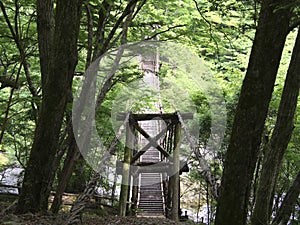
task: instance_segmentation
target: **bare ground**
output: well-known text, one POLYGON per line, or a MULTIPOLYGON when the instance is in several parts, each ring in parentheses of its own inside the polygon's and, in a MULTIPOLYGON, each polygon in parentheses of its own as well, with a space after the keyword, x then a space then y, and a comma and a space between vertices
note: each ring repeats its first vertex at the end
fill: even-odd
MULTIPOLYGON (((162 218, 148 218, 142 217, 138 218, 134 217, 127 217, 123 218, 114 216, 101 217, 97 216, 84 216, 82 220, 82 224, 87 225, 145 225, 164 225, 181 224, 179 225, 192 224, 187 222, 183 222, 177 223, 168 219, 162 218)), ((9 214, 2 218, 1 224, 6 225, 59 225, 63 224, 65 220, 65 216, 61 215, 57 217, 48 215, 47 216, 30 214, 20 215, 9 214)))
MULTIPOLYGON (((0 224, 7 225, 62 225, 66 221, 67 213, 62 213, 58 215, 54 215, 50 213, 48 215, 36 214, 30 214, 18 215, 14 214, 14 204, 10 201, 2 201, 5 199, 0 199, 0 224)), ((177 224, 181 225, 194 224, 191 222, 183 222, 177 223, 171 220, 164 218, 127 217, 121 217, 108 215, 106 216, 99 216, 95 215, 85 214, 82 219, 82 224, 85 225, 146 225, 163 225, 165 224, 170 225, 177 224)), ((107 213, 113 213, 112 211, 107 213)))

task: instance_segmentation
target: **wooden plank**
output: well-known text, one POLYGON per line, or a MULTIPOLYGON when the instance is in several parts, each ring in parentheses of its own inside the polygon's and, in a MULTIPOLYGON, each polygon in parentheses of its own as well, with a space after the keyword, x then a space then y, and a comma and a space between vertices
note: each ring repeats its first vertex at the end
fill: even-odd
POLYGON ((171 174, 172 170, 172 168, 166 165, 156 166, 152 165, 154 166, 138 167, 137 168, 136 172, 139 173, 162 173, 167 172, 165 173, 171 174))
POLYGON ((12 185, 0 184, 0 187, 8 188, 12 188, 17 189, 21 188, 21 186, 12 185))
MULTIPOLYGON (((173 166, 173 163, 171 162, 166 162, 160 161, 162 162, 138 162, 132 165, 137 166, 143 167, 147 166, 158 165, 170 166, 173 166)), ((180 168, 186 167, 188 168, 187 162, 183 160, 180 160, 180 168)))
MULTIPOLYGON (((174 113, 168 113, 162 114, 158 113, 146 114, 132 114, 133 119, 136 121, 155 120, 178 120, 178 117, 176 112, 174 113)), ((193 113, 182 113, 181 115, 182 119, 186 120, 189 119, 193 119, 193 113)), ((118 121, 122 121, 125 119, 126 113, 118 113, 116 119, 118 121)))
MULTIPOLYGON (((171 162, 140 162, 132 164, 136 168, 135 171, 131 171, 132 174, 134 174, 140 171, 141 171, 142 167, 152 166, 157 164, 158 165, 163 166, 167 166, 172 167, 173 165, 173 163, 171 162)), ((180 174, 184 172, 189 172, 189 168, 186 161, 181 160, 180 163, 180 174)), ((122 174, 123 168, 123 161, 117 161, 116 166, 116 170, 118 175, 122 174)), ((167 172, 166 170, 165 172, 167 172)))
POLYGON ((133 165, 135 166, 141 167, 150 166, 156 165, 165 166, 169 166, 173 164, 169 162, 138 162, 133 165))

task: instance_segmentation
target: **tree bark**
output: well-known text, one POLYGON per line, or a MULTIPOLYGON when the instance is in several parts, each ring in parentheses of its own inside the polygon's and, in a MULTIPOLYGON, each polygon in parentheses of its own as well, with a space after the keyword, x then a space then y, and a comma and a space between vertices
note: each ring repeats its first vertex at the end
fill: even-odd
POLYGON ((281 205, 278 213, 272 223, 272 225, 284 225, 288 223, 289 219, 294 207, 297 202, 298 197, 300 193, 300 171, 298 171, 298 173, 292 185, 288 191, 281 205))
POLYGON ((270 141, 267 147, 262 170, 255 206, 252 218, 252 225, 260 225, 269 224, 273 203, 273 193, 281 167, 282 161, 292 134, 294 123, 294 117, 296 109, 299 92, 300 82, 300 78, 299 74, 300 68, 300 31, 298 34, 289 67, 284 87, 278 112, 276 124, 270 141))
POLYGON ((76 145, 76 141, 74 137, 73 138, 74 134, 69 134, 70 139, 70 145, 65 159, 63 168, 59 178, 58 185, 56 189, 56 190, 53 202, 51 206, 51 211, 54 213, 58 213, 59 210, 62 202, 62 196, 69 182, 76 163, 80 155, 80 153, 76 145))
POLYGON ((268 108, 272 93, 284 45, 289 28, 290 14, 290 9, 283 7, 287 1, 271 0, 264 0, 262 4, 259 23, 257 29, 248 66, 248 69, 242 87, 237 107, 232 130, 231 137, 224 165, 220 194, 218 201, 216 217, 216 225, 242 225, 246 224, 248 211, 248 205, 252 179, 259 152, 259 148, 265 120, 267 115, 268 108))
POLYGON ((50 61, 53 42, 55 23, 54 13, 53 8, 54 0, 47 0, 43 1, 37 0, 36 5, 37 3, 37 23, 38 41, 39 51, 40 65, 42 77, 42 90, 44 86, 46 78, 49 77, 49 74, 51 70, 50 65, 50 61))
MULTIPOLYGON (((91 43, 92 39, 92 17, 88 14, 92 12, 87 12, 88 28, 89 29, 88 34, 88 51, 87 55, 86 68, 88 68, 91 62, 97 59, 96 54, 98 57, 106 51, 116 31, 110 32, 110 36, 109 39, 105 39, 104 34, 105 27, 113 5, 114 1, 108 1, 104 0, 101 5, 99 12, 99 17, 97 29, 95 33, 96 41, 95 39, 94 53, 92 53, 92 48, 91 43), (105 41, 106 45, 102 45, 105 41)), ((74 149, 71 145, 68 151, 68 159, 65 163, 62 173, 61 173, 65 180, 60 180, 57 191, 55 196, 54 201, 51 207, 52 212, 57 213, 60 207, 61 203, 61 195, 65 190, 76 164, 82 161, 83 159, 78 149, 74 149)), ((113 80, 114 74, 105 81, 104 87, 101 91, 100 96, 98 96, 96 108, 100 106, 104 99, 107 93, 111 88, 113 84, 113 80)), ((124 19, 122 16, 118 20, 118 26, 122 23, 121 18, 124 19)), ((131 1, 126 7, 126 9, 130 9, 129 4, 132 8, 131 1)), ((75 142, 74 134, 71 134, 71 139, 75 142)), ((128 14, 127 10, 122 15, 128 14)), ((87 10, 89 11, 89 8, 87 4, 87 10)), ((82 89, 88 89, 86 86, 82 89)))
POLYGON ((43 98, 33 144, 27 166, 25 172, 22 190, 19 200, 17 209, 18 213, 46 211, 48 206, 48 198, 50 194, 49 183, 51 183, 51 178, 52 162, 58 147, 59 135, 67 102, 71 95, 71 87, 74 71, 77 64, 77 41, 78 37, 81 6, 81 0, 62 0, 58 1, 56 6, 55 27, 53 39, 47 38, 46 29, 41 28, 45 23, 48 24, 51 16, 42 16, 43 13, 53 14, 47 11, 52 9, 52 0, 37 0, 38 11, 38 24, 39 28, 38 31, 40 46, 40 51, 45 58, 41 59, 41 66, 43 89, 43 98), (43 51, 48 51, 50 48, 50 53, 43 51))

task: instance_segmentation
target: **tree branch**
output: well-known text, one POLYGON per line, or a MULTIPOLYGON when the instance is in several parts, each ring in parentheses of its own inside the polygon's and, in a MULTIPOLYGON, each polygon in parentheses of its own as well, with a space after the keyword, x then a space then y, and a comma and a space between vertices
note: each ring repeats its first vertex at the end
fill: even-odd
POLYGON ((293 30, 299 26, 300 26, 300 18, 299 18, 291 24, 290 27, 289 31, 291 32, 293 30))
MULTIPOLYGON (((98 14, 99 14, 98 24, 97 30, 95 35, 96 37, 94 51, 92 61, 96 60, 97 57, 96 56, 101 49, 99 50, 101 42, 102 44, 104 40, 104 29, 108 20, 110 13, 111 10, 113 5, 113 1, 109 2, 106 0, 104 0, 101 5, 101 7, 98 14)), ((103 47, 102 45, 101 48, 103 47)))
POLYGON ((218 43, 213 34, 212 29, 212 24, 209 20, 208 21, 202 13, 200 9, 197 1, 195 0, 193 0, 195 4, 197 10, 199 14, 203 19, 209 26, 209 31, 211 39, 213 40, 216 46, 217 52, 217 56, 219 60, 219 52, 220 52, 218 43))
POLYGON ((90 8, 90 6, 88 2, 86 2, 84 3, 87 15, 87 22, 88 40, 87 52, 86 63, 86 69, 90 66, 91 62, 92 54, 93 45, 92 47, 93 41, 93 23, 92 14, 90 8))
POLYGON ((131 0, 127 5, 122 14, 118 19, 114 25, 114 26, 108 35, 104 43, 102 49, 98 52, 99 53, 95 52, 95 56, 94 59, 95 59, 101 56, 107 49, 111 41, 117 30, 123 21, 125 17, 131 13, 132 13, 132 7, 139 1, 137 0, 131 0))
POLYGON ((273 219, 272 224, 272 225, 276 225, 287 224, 289 220, 291 214, 297 202, 297 199, 299 195, 300 191, 300 170, 299 170, 296 177, 293 182, 293 183, 287 192, 281 205, 279 209, 279 211, 275 218, 273 219))
POLYGON ((6 22, 8 26, 16 45, 19 51, 21 59, 21 65, 23 66, 26 78, 29 88, 30 91, 33 97, 38 97, 38 95, 36 89, 33 84, 31 80, 30 72, 28 67, 28 63, 26 59, 26 54, 23 47, 19 36, 18 29, 18 18, 19 12, 18 8, 19 8, 18 4, 18 0, 15 1, 16 9, 16 13, 14 18, 15 20, 15 30, 13 27, 10 21, 4 5, 2 1, 0 1, 0 7, 2 11, 6 22))
POLYGON ((178 28, 187 26, 185 25, 187 24, 182 24, 180 25, 176 25, 168 28, 168 29, 158 32, 151 36, 145 39, 146 40, 150 40, 156 37, 161 34, 166 33, 172 30, 178 28))
POLYGON ((11 90, 7 106, 5 113, 5 116, 2 124, 0 136, 0 145, 1 145, 4 135, 6 129, 6 125, 8 120, 8 117, 12 102, 13 95, 18 82, 19 76, 21 71, 22 65, 20 65, 18 71, 16 79, 12 89, 11 90))
POLYGON ((14 80, 3 75, 1 76, 0 77, 0 81, 1 85, 0 89, 5 89, 3 88, 9 87, 17 89, 19 88, 19 84, 15 81, 17 80, 14 80))
POLYGON ((147 0, 144 0, 138 5, 136 10, 132 16, 131 22, 133 20, 134 20, 137 15, 145 4, 147 0))

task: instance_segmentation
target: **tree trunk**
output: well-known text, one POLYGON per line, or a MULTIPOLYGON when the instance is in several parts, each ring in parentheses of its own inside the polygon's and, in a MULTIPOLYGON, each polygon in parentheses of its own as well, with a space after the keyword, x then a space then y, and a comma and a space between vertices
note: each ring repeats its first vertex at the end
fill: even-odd
POLYGON ((50 61, 53 42, 55 23, 54 12, 53 8, 54 0, 46 0, 44 1, 38 0, 36 1, 37 7, 37 21, 38 41, 39 51, 40 65, 42 77, 42 88, 43 90, 45 84, 45 80, 50 76, 51 68, 50 69, 51 63, 51 59, 50 61))
POLYGON ((273 221, 272 225, 284 225, 288 223, 290 216, 293 210, 295 205, 297 202, 298 197, 300 193, 300 171, 298 171, 298 173, 292 185, 288 191, 281 205, 278 213, 273 221))
MULTIPOLYGON (((60 174, 60 178, 58 182, 58 187, 57 187, 53 202, 51 206, 51 211, 54 213, 58 213, 62 202, 62 196, 66 189, 71 177, 74 170, 75 166, 79 159, 81 155, 79 150, 76 145, 76 141, 74 135, 73 130, 67 134, 70 141, 70 146, 68 147, 66 159, 65 159, 63 168, 60 174)), ((92 14, 89 3, 85 2, 85 7, 87 15, 88 39, 88 45, 87 49, 88 49, 85 68, 86 68, 86 71, 92 62, 93 40, 93 22, 92 14)), ((105 14, 107 7, 112 6, 113 2, 109 4, 104 0, 101 5, 99 12, 99 19, 97 28, 97 32, 95 36, 99 38, 96 39, 102 39, 98 41, 103 43, 104 39, 99 36, 98 30, 104 30, 105 25, 103 21, 109 16, 109 11, 105 14)), ((72 127, 72 122, 66 126, 72 127)))
POLYGON ((115 153, 117 143, 120 137, 127 121, 128 121, 129 117, 129 113, 128 113, 123 123, 118 132, 118 133, 111 144, 108 150, 108 151, 102 159, 102 160, 99 164, 98 172, 93 175, 86 186, 84 192, 80 194, 74 203, 70 211, 70 213, 65 223, 65 225, 70 224, 76 224, 80 222, 81 220, 81 216, 82 212, 85 208, 87 202, 93 194, 98 181, 101 177, 101 173, 102 173, 105 167, 107 167, 111 156, 115 153))
POLYGON ((42 29, 44 23, 48 24, 45 20, 52 19, 41 15, 44 14, 52 14, 47 11, 52 10, 51 6, 52 0, 38 0, 37 2, 40 18, 38 15, 38 25, 41 29, 38 29, 41 57, 46 57, 41 59, 41 65, 43 89, 43 98, 33 144, 24 177, 22 191, 19 200, 17 210, 19 213, 44 211, 47 210, 50 191, 49 185, 51 176, 52 165, 58 145, 60 131, 67 101, 68 101, 71 95, 71 88, 72 80, 77 61, 77 41, 79 30, 81 0, 72 0, 74 1, 64 0, 58 1, 56 6, 55 29, 52 42, 45 33, 47 29, 42 29), (49 49, 51 54, 45 52, 49 49))
POLYGON ((218 201, 216 220, 216 225, 245 225, 247 220, 249 198, 252 179, 259 152, 261 137, 276 77, 286 37, 289 29, 290 11, 287 7, 282 7, 288 1, 270 0, 264 0, 262 4, 260 19, 256 33, 246 75, 243 83, 235 116, 229 145, 225 160, 220 195, 218 201))
MULTIPOLYGON (((97 29, 95 36, 96 37, 94 49, 94 53, 92 54, 92 48, 91 44, 92 40, 92 25, 93 21, 89 14, 90 13, 88 4, 86 4, 89 30, 88 33, 88 51, 87 55, 86 68, 88 68, 91 62, 91 59, 94 60, 106 51, 116 31, 116 29, 110 32, 109 38, 105 39, 104 34, 105 27, 113 5, 115 1, 108 1, 104 0, 101 5, 99 12, 99 17, 97 29)), ((64 168, 61 174, 64 176, 64 180, 60 180, 54 200, 54 201, 51 207, 52 212, 57 213, 60 207, 61 203, 61 197, 66 188, 76 164, 83 160, 78 149, 77 150, 70 148, 72 149, 68 149, 68 158, 69 160, 65 162, 64 168)), ((101 95, 98 99, 96 107, 100 107, 101 103, 103 102, 107 92, 111 89, 113 76, 111 76, 106 82, 103 89, 101 91, 101 95)), ((122 15, 118 20, 119 21, 115 24, 115 28, 119 26, 126 15, 130 12, 133 3, 137 0, 133 0, 128 3, 125 10, 122 15)), ((74 134, 71 134, 71 139, 75 141, 74 134)), ((85 87, 84 89, 89 89, 85 87)))
POLYGON ((70 145, 68 149, 68 151, 64 164, 63 168, 61 172, 61 176, 59 177, 58 186, 56 189, 56 191, 53 202, 51 206, 51 211, 54 213, 58 213, 59 210, 62 202, 62 196, 66 188, 68 183, 70 180, 76 162, 80 155, 80 153, 76 145, 76 142, 74 136, 70 142, 70 145))
POLYGON ((284 154, 286 150, 291 137, 294 125, 294 117, 296 109, 299 92, 300 82, 300 78, 299 74, 300 68, 300 31, 298 34, 291 60, 286 79, 278 112, 276 124, 270 141, 267 147, 262 170, 260 181, 254 212, 252 218, 252 225, 261 225, 268 224, 271 217, 273 198, 273 190, 274 190, 283 159, 284 154))

